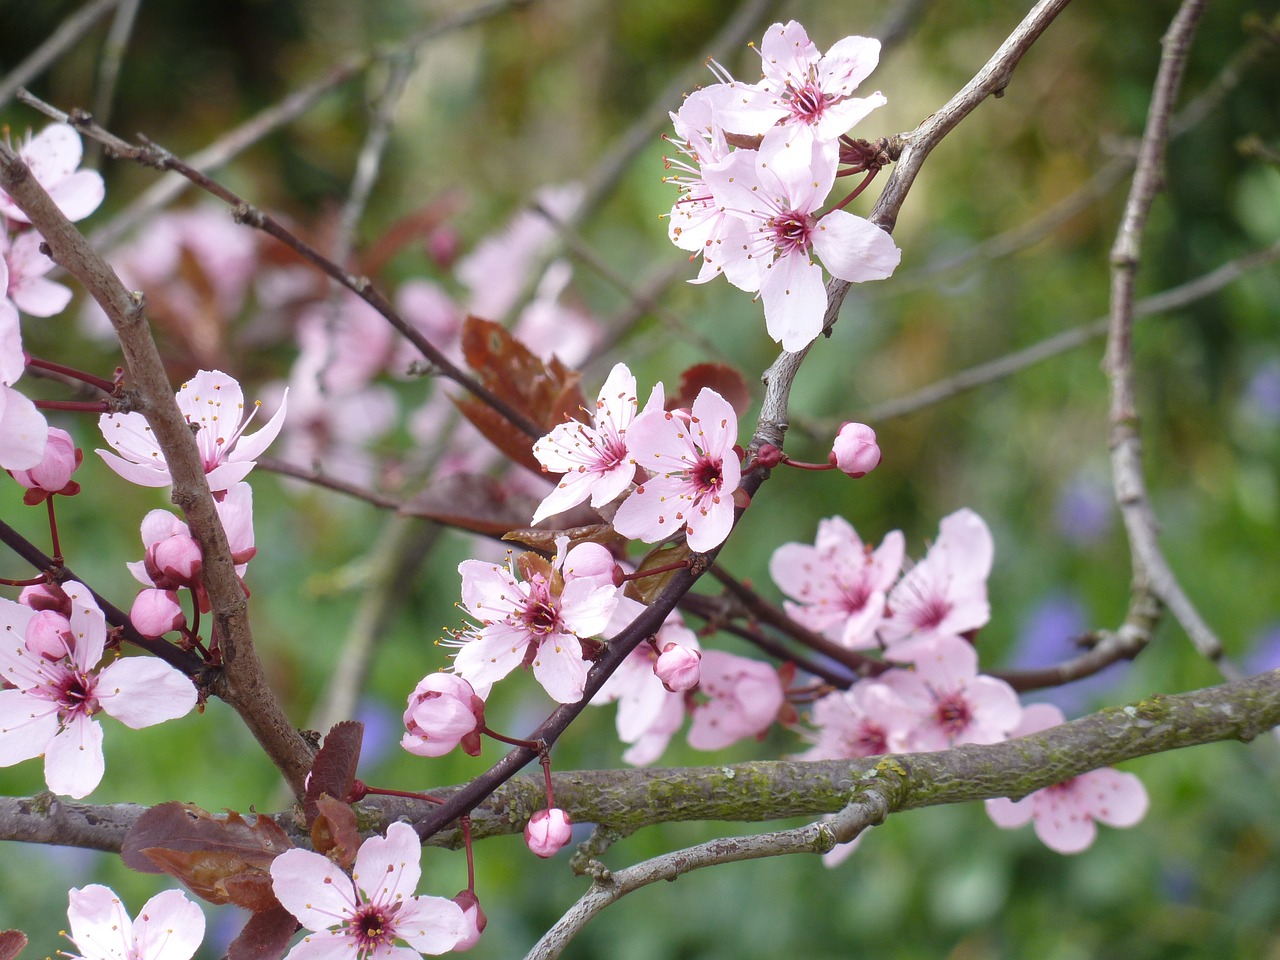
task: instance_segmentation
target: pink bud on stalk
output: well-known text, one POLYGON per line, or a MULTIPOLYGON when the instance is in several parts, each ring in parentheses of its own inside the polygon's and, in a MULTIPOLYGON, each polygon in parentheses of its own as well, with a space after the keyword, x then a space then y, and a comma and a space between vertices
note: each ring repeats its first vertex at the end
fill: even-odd
POLYGON ((875 468, 881 461, 881 451, 877 444, 875 431, 865 423, 847 422, 841 426, 828 459, 831 464, 853 478, 860 478, 875 468))
POLYGON ((130 611, 130 620, 138 631, 146 637, 155 638, 174 630, 180 629, 186 625, 185 614, 178 601, 176 591, 149 588, 139 592, 130 611))
POLYGON ((540 858, 550 858, 571 840, 572 821, 566 812, 558 807, 536 811, 528 822, 524 831, 526 843, 531 851, 540 858))
POLYGON ((700 680, 700 670, 701 652, 686 646, 668 641, 653 666, 654 673, 670 693, 678 693, 690 690, 697 686, 700 680))
POLYGON ((423 678, 409 698, 408 705, 403 717, 406 730, 401 742, 403 748, 416 755, 431 757, 442 756, 460 745, 469 756, 478 756, 481 749, 480 734, 484 727, 484 701, 477 695, 469 682, 454 674, 436 673, 423 678))
POLYGON ((79 492, 79 484, 71 481, 71 475, 82 462, 84 452, 76 447, 70 436, 65 430, 51 426, 41 461, 30 469, 9 471, 15 480, 28 490, 23 501, 29 505, 38 504, 52 494, 73 495, 79 492))
POLYGON ((487 918, 479 903, 478 899, 472 890, 463 890, 452 899, 463 911, 464 921, 466 932, 453 948, 453 952, 461 952, 471 949, 478 941, 487 924, 487 918))

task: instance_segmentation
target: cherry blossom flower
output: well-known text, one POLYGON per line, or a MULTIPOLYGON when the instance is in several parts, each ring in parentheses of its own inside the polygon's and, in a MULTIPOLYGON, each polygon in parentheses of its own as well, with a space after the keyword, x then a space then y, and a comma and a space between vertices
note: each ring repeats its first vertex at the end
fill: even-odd
POLYGON ((524 832, 525 841, 531 851, 541 858, 549 858, 559 851, 572 839, 572 820, 566 812, 558 807, 536 811, 527 823, 524 832))
POLYGON ((974 511, 965 508, 941 520, 939 536, 924 559, 913 567, 892 590, 888 599, 889 615, 881 625, 880 632, 889 659, 906 662, 912 661, 938 637, 962 635, 984 626, 991 617, 985 584, 993 562, 994 546, 990 532, 985 523, 974 511))
POLYGON ((904 555, 904 538, 900 531, 891 531, 875 551, 862 542, 851 525, 840 516, 820 520, 814 545, 787 543, 775 550, 769 565, 770 575, 781 590, 795 601, 783 601, 788 617, 850 649, 865 649, 876 645, 875 633, 883 618, 887 593, 898 575, 904 555))
MULTIPOLYGON (((604 683, 591 702, 595 706, 617 701, 616 729, 620 740, 630 748, 622 754, 624 762, 638 767, 656 761, 665 750, 671 738, 681 725, 687 712, 685 694, 669 691, 655 672, 658 653, 651 644, 643 643, 635 648, 604 683)), ((673 612, 656 634, 655 643, 659 648, 674 643, 688 650, 700 650, 696 636, 681 620, 678 613, 673 612)))
POLYGON ((431 757, 442 756, 460 745, 469 756, 478 756, 480 752, 480 732, 484 726, 484 702, 465 679, 451 674, 435 673, 424 678, 409 697, 404 719, 406 730, 400 745, 414 755, 431 757))
POLYGON ((477 944, 487 924, 487 918, 474 892, 470 890, 462 890, 452 899, 463 911, 466 931, 463 936, 453 948, 453 952, 465 952, 477 944))
POLYGON ((413 895, 421 875, 420 842, 412 827, 402 821, 390 824, 385 837, 372 837, 360 845, 350 877, 324 855, 301 849, 291 849, 273 859, 270 870, 275 897, 310 933, 291 949, 285 960, 414 960, 419 953, 435 955, 449 951, 468 933, 463 911, 456 902, 442 897, 413 895), (399 939, 407 943, 411 949, 394 945, 399 939))
POLYGON ((802 25, 793 20, 785 24, 775 23, 764 34, 760 48, 763 78, 756 84, 734 84, 731 91, 716 92, 717 113, 724 128, 740 134, 759 135, 779 125, 793 141, 806 136, 819 141, 834 141, 887 100, 879 91, 860 98, 851 95, 877 66, 881 45, 877 39, 857 36, 842 38, 822 56, 802 25))
MULTIPOLYGON (((546 471, 564 474, 557 485, 538 507, 531 521, 536 524, 547 517, 560 513, 590 498, 593 507, 599 508, 613 501, 630 485, 635 473, 634 461, 629 457, 625 435, 637 412, 636 380, 624 363, 618 363, 613 367, 598 396, 592 425, 575 420, 560 424, 534 444, 533 453, 546 471)), ((644 411, 663 409, 663 388, 659 383, 654 387, 644 411)))
POLYGON ((133 603, 129 615, 130 621, 139 632, 146 637, 157 638, 171 631, 185 627, 187 622, 184 612, 179 602, 176 590, 153 589, 140 590, 133 603))
POLYGON ((990 744, 1005 739, 1021 719, 1021 708, 1016 694, 1006 681, 979 674, 977 654, 972 645, 959 637, 942 637, 933 639, 927 650, 916 657, 913 671, 892 670, 881 675, 878 682, 888 685, 897 699, 883 704, 878 714, 890 727, 909 732, 889 742, 894 752, 942 750, 963 743, 990 744))
MULTIPOLYGON (((252 469, 256 460, 277 436, 283 424, 286 410, 285 398, 268 424, 251 436, 243 435, 254 415, 245 416, 243 394, 238 381, 219 371, 201 371, 181 387, 176 396, 178 406, 185 418, 196 429, 195 438, 210 488, 214 492, 224 491, 242 480, 252 469)), ((101 449, 96 451, 112 470, 128 481, 147 487, 162 487, 173 483, 168 466, 145 418, 139 412, 104 414, 98 422, 104 437, 120 456, 101 449)))
POLYGON ((73 602, 63 656, 53 661, 46 652, 33 656, 24 639, 34 612, 28 607, 0 599, 0 676, 14 688, 0 691, 0 766, 7 766, 44 754, 46 783, 51 791, 80 799, 94 790, 103 776, 102 729, 95 717, 101 711, 136 729, 184 716, 196 704, 197 694, 191 680, 163 661, 149 657, 129 657, 101 666, 106 638, 106 620, 84 585, 71 581, 63 586, 73 602))
POLYGON ((718 750, 747 737, 761 736, 771 726, 784 702, 784 692, 776 670, 766 663, 715 650, 706 650, 701 663, 701 681, 699 690, 710 699, 695 708, 688 740, 691 746, 700 750, 718 750))
POLYGON ((30 469, 9 471, 14 479, 28 490, 23 501, 29 505, 41 504, 49 495, 58 494, 66 496, 74 495, 80 491, 80 485, 70 479, 72 474, 81 464, 84 455, 66 431, 59 428, 49 428, 45 449, 41 461, 30 469))
POLYGON ((574 576, 577 558, 594 554, 595 544, 582 544, 566 553, 568 538, 560 537, 556 559, 549 563, 533 554, 521 555, 522 580, 517 576, 515 560, 504 567, 473 559, 460 564, 463 607, 482 624, 468 629, 452 644, 460 647, 453 664, 456 673, 468 681, 482 698, 487 697, 492 684, 522 664, 531 665, 536 679, 553 699, 566 704, 582 698, 589 665, 583 656, 581 640, 602 634, 608 627, 621 597, 621 589, 595 575, 574 576))
MULTIPOLYGON (((65 216, 73 222, 83 219, 99 206, 105 195, 102 177, 94 170, 76 170, 84 152, 79 134, 68 124, 51 124, 19 146, 16 152, 30 169, 32 174, 65 216)), ((0 214, 18 223, 29 223, 28 218, 4 191, 0 190, 0 214)))
POLYGON ((840 428, 828 458, 830 463, 851 477, 857 479, 872 471, 881 462, 881 451, 877 444, 875 431, 869 425, 853 422, 846 422, 840 428))
POLYGON ((838 146, 814 140, 790 141, 780 127, 765 133, 758 151, 739 150, 719 167, 705 171, 705 178, 717 203, 745 222, 748 232, 745 244, 723 244, 719 261, 731 282, 740 277, 739 270, 746 263, 754 265, 752 280, 734 284, 747 291, 758 290, 764 306, 767 332, 788 351, 800 351, 821 333, 827 301, 822 265, 834 276, 853 283, 888 278, 900 262, 901 253, 890 235, 872 222, 839 209, 817 214, 833 186, 838 164, 838 146))
MULTIPOLYGON (((47 422, 33 402, 10 386, 21 377, 26 365, 17 310, 5 298, 0 298, 0 469, 21 470, 33 468, 41 462, 45 450, 48 432, 47 422)), ((7 268, 0 257, 0 287, 8 286, 7 268)))
POLYGON ((110 888, 96 884, 70 889, 68 916, 70 931, 69 937, 81 954, 62 954, 72 960, 190 960, 204 938, 205 922, 203 911, 180 890, 170 890, 157 894, 144 904, 135 921, 130 918, 119 898, 110 888))
MULTIPOLYGON (((1048 847, 1062 854, 1078 853, 1088 848, 1096 837, 1096 821, 1118 828, 1130 827, 1142 820, 1148 808, 1148 796, 1138 776, 1105 768, 1085 773, 1066 781, 1035 792, 1017 801, 1004 798, 988 799, 985 804, 988 815, 1001 828, 1014 829, 1033 821, 1036 835, 1048 847)), ((1051 704, 1033 704, 1024 708, 1022 720, 1010 734, 1015 737, 1031 734, 1062 724, 1065 720, 1061 710, 1051 704)))
POLYGON ((7 270, 7 278, 0 287, 0 291, 21 311, 35 317, 51 317, 61 312, 71 300, 72 292, 66 287, 44 278, 45 274, 54 268, 55 262, 39 250, 43 238, 33 230, 24 231, 10 242, 6 233, 0 229, 0 257, 7 270))
POLYGON ((628 431, 628 442, 634 462, 653 475, 642 483, 620 506, 614 518, 615 529, 623 535, 654 543, 676 535, 684 528, 691 549, 702 554, 724 542, 733 526, 734 494, 740 482, 740 464, 734 449, 737 436, 737 417, 731 405, 715 391, 704 387, 695 398, 688 421, 672 412, 648 411, 633 421, 628 431))
POLYGON ((810 715, 811 722, 817 727, 813 747, 800 757, 806 760, 851 759, 886 754, 894 751, 892 744, 901 744, 907 732, 901 725, 904 714, 891 687, 874 679, 861 679, 847 690, 833 692, 815 702, 810 715))
POLYGON ((678 693, 690 690, 699 685, 701 652, 697 648, 667 641, 662 647, 653 669, 655 675, 669 692, 678 693))

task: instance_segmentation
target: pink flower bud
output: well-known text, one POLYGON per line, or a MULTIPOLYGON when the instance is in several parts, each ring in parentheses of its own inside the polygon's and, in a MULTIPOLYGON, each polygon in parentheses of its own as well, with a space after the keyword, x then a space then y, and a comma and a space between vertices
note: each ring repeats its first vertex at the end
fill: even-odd
POLYGON ((540 858, 550 858, 570 841, 572 830, 572 821, 564 810, 557 808, 538 810, 529 820, 524 831, 526 843, 531 851, 540 858))
POLYGON ((145 636, 154 638, 187 625, 185 615, 178 601, 176 590, 144 589, 136 597, 130 612, 130 619, 136 629, 145 636))
POLYGON ((79 485, 70 481, 71 476, 81 463, 83 456, 82 450, 76 448, 70 436, 65 430, 50 427, 42 461, 30 469, 9 471, 15 480, 30 491, 24 498, 25 502, 32 504, 41 502, 50 494, 72 495, 79 492, 79 485))
POLYGON ((48 610, 58 613, 69 620, 73 609, 71 599, 59 585, 50 583, 45 583, 24 588, 19 595, 19 603, 37 611, 48 610))
POLYGON ((693 689, 698 685, 700 678, 700 663, 702 655, 700 651, 672 642, 668 642, 655 662, 653 669, 655 674, 669 692, 678 693, 693 689))
POLYGON ((184 531, 157 541, 147 548, 145 561, 148 572, 157 586, 163 589, 173 589, 179 587, 195 587, 199 585, 202 568, 202 556, 199 546, 193 538, 184 531))
POLYGON ((853 478, 860 478, 875 468, 881 461, 881 451, 877 444, 874 430, 865 424, 850 422, 845 422, 840 429, 828 458, 830 463, 853 478))
POLYGON ((480 936, 487 924, 487 918, 480 906, 478 899, 471 890, 464 890, 451 899, 463 910, 466 932, 452 949, 455 953, 471 949, 479 940, 480 936))
POLYGON ((34 614, 28 622, 24 639, 27 650, 50 661, 56 661, 72 654, 75 646, 74 636, 71 630, 69 621, 58 612, 43 610, 34 614))
POLYGON ((469 682, 453 674, 435 673, 424 678, 409 697, 404 719, 406 730, 401 742, 402 747, 415 755, 431 757, 442 756, 460 745, 469 756, 478 756, 481 749, 480 737, 484 726, 484 701, 476 694, 469 682))

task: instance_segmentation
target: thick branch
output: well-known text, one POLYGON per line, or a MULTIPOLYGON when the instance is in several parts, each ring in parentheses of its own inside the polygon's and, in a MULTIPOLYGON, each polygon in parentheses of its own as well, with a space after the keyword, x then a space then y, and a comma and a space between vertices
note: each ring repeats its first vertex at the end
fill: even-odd
POLYGON ((311 750, 291 724, 266 680, 252 641, 245 598, 235 571, 225 533, 215 510, 191 428, 180 411, 144 313, 144 297, 126 290, 112 269, 59 210, 22 161, 7 144, 0 144, 0 185, 25 213, 44 239, 52 259, 73 274, 105 311, 118 335, 133 391, 133 407, 144 415, 160 447, 173 479, 172 501, 182 510, 189 528, 202 549, 204 582, 213 608, 214 631, 222 650, 224 668, 212 691, 236 709, 297 794, 311 765, 311 750))

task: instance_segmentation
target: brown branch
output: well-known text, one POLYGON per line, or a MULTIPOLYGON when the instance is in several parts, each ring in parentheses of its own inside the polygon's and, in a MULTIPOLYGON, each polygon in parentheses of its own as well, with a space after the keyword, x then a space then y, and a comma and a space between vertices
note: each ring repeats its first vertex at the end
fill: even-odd
POLYGON ((0 186, 23 211, 43 237, 51 258, 75 276, 105 311, 117 333, 126 364, 134 408, 143 414, 164 456, 173 480, 172 501, 179 507, 203 554, 203 579, 213 610, 213 632, 222 650, 224 669, 211 690, 235 708, 295 792, 300 793, 311 762, 311 749, 291 724, 267 683, 252 640, 245 597, 237 577, 224 530, 217 515, 191 429, 179 409, 144 312, 144 297, 127 291, 112 269, 59 210, 9 145, 0 143, 0 186))

